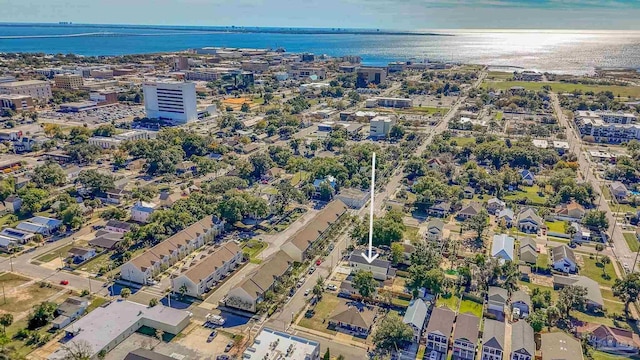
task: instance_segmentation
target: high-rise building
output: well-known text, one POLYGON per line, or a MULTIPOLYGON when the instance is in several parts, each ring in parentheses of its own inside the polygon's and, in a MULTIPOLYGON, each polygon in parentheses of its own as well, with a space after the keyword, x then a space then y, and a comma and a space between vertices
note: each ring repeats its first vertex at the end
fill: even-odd
POLYGON ((360 88, 364 88, 371 84, 379 85, 386 82, 387 72, 387 68, 369 67, 361 67, 357 70, 356 87, 360 88))
POLYGON ((59 74, 54 76, 54 81, 55 87, 68 90, 79 89, 83 84, 83 79, 81 75, 77 74, 59 74))
POLYGON ((147 117, 152 118, 167 120, 177 123, 185 123, 197 120, 198 116, 197 111, 196 91, 195 84, 190 82, 166 81, 144 83, 143 88, 145 108, 147 117))

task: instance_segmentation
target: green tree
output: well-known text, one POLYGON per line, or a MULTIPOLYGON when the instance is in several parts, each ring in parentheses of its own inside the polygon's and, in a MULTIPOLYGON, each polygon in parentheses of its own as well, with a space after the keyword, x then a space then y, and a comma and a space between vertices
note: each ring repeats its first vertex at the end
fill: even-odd
POLYGON ((384 318, 377 327, 372 339, 373 342, 376 346, 376 348, 384 351, 396 350, 402 348, 404 344, 410 342, 413 336, 413 331, 408 324, 404 324, 401 317, 393 312, 389 312, 384 318))
POLYGON ((612 288, 613 294, 625 303, 625 313, 628 317, 629 309, 629 305, 633 302, 637 301, 640 294, 640 273, 636 272, 633 272, 626 275, 621 279, 616 279, 614 284, 612 288))
POLYGON ((122 209, 115 207, 109 207, 109 208, 103 211, 100 215, 101 218, 107 220, 114 219, 119 220, 123 220, 127 215, 126 211, 122 209))
POLYGON ((604 211, 596 210, 589 210, 583 218, 583 223, 588 226, 597 228, 601 230, 603 229, 607 229, 609 225, 609 222, 604 211))
POLYGON ((321 298, 324 290, 324 281, 322 277, 318 277, 312 291, 314 295, 321 298))
POLYGON ((587 288, 579 286, 566 286, 560 290, 558 297, 557 306, 561 313, 564 319, 570 319, 570 310, 583 310, 586 303, 587 288))
POLYGON ((550 306, 546 309, 547 323, 550 328, 551 326, 555 326, 557 322, 561 317, 561 316, 560 312, 556 306, 550 306))
POLYGON ((149 307, 154 307, 158 305, 159 303, 158 299, 156 298, 152 298, 149 302, 149 307))
POLYGON ((395 242, 391 244, 391 252, 390 259, 391 257, 391 262, 395 265, 399 264, 403 260, 404 256, 404 248, 402 244, 398 242, 395 242))
POLYGON ((547 315, 545 310, 536 310, 529 314, 529 315, 526 320, 531 326, 535 332, 539 332, 543 329, 547 322, 547 315))
POLYGON ((331 360, 330 350, 328 347, 325 353, 324 352, 323 360, 331 360))
POLYGON ((115 187, 115 179, 112 175, 105 174, 93 169, 81 171, 78 177, 78 182, 85 188, 90 192, 94 194, 112 189, 115 187))
POLYGON ((0 325, 4 326, 3 327, 3 333, 6 333, 6 327, 10 326, 13 322, 13 315, 10 313, 5 313, 0 316, 0 325))
POLYGON ((121 289, 120 295, 122 298, 126 300, 131 294, 131 290, 128 288, 125 288, 121 289))
MULTIPOLYGON (((598 262, 598 259, 599 253, 603 251, 604 249, 604 245, 601 243, 597 243, 595 247, 596 253, 596 262, 598 262)), ((604 266, 603 267, 604 269, 604 266)))
POLYGON ((20 211, 24 214, 32 214, 38 212, 42 210, 45 204, 45 200, 48 198, 49 194, 45 189, 35 188, 25 188, 27 189, 22 189, 19 193, 22 203, 20 211))
POLYGON ((243 103, 241 107, 241 111, 246 113, 250 111, 250 108, 249 104, 245 102, 246 103, 243 103))
POLYGON ((28 318, 28 327, 30 330, 37 329, 48 324, 53 319, 57 306, 55 303, 47 302, 43 302, 35 306, 28 318))
POLYGON ((399 124, 396 124, 391 127, 389 134, 389 137, 392 139, 399 140, 403 138, 405 134, 405 130, 403 126, 399 124))
POLYGON ((488 213, 486 209, 482 208, 479 213, 470 218, 467 223, 468 227, 476 233, 476 241, 481 244, 483 234, 489 224, 489 218, 488 213))
POLYGON ((43 165, 39 166, 34 169, 33 174, 31 180, 36 186, 41 188, 53 186, 61 186, 65 184, 67 179, 66 175, 64 171, 61 166, 55 163, 48 163, 43 165))
POLYGON ((371 271, 358 270, 355 274, 353 280, 353 286, 357 289, 359 294, 364 298, 368 298, 372 296, 376 291, 378 284, 374 278, 371 271))

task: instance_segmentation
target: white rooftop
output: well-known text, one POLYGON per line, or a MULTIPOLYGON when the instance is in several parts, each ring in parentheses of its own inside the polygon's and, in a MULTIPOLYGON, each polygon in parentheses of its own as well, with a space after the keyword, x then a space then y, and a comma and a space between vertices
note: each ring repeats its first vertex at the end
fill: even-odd
MULTIPOLYGON (((78 333, 67 343, 67 347, 78 342, 86 342, 91 348, 92 356, 96 354, 115 339, 121 336, 128 336, 127 331, 135 326, 136 330, 146 323, 161 323, 176 327, 189 318, 188 312, 159 305, 151 307, 133 302, 121 300, 123 301, 115 301, 104 307, 99 307, 70 325, 64 331, 78 333)), ((63 359, 67 352, 62 348, 50 355, 49 360, 63 359)))
POLYGON ((319 354, 319 343, 300 337, 276 331, 265 327, 258 335, 251 346, 246 349, 242 358, 246 360, 280 359, 295 360, 300 360, 315 359, 319 354))

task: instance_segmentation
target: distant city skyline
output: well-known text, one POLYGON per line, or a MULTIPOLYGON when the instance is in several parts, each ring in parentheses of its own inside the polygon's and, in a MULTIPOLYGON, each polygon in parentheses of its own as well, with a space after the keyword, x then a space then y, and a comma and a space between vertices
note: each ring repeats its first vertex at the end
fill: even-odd
POLYGON ((162 25, 239 26, 372 28, 406 30, 431 29, 565 29, 588 30, 640 30, 640 2, 633 0, 405 0, 307 0, 303 1, 275 0, 186 0, 179 1, 163 0, 112 0, 108 2, 89 2, 85 0, 0 0, 0 22, 50 22, 69 21, 77 23, 162 25))

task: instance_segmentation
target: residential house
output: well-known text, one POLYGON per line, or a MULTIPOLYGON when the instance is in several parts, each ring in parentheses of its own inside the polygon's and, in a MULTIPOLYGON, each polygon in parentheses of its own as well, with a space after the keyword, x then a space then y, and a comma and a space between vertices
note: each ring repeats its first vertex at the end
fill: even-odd
POLYGON ((158 206, 153 203, 141 201, 137 201, 131 209, 131 220, 142 223, 148 222, 148 219, 158 206))
POLYGON ((432 219, 427 223, 427 227, 426 236, 427 240, 437 242, 441 242, 443 238, 444 221, 437 219, 432 219))
POLYGON ((69 167, 68 167, 63 170, 66 176, 66 179, 69 183, 75 180, 79 175, 82 169, 78 166, 77 165, 73 165, 69 167))
POLYGON ((537 214, 534 209, 530 208, 524 208, 517 216, 517 226, 522 232, 529 233, 536 233, 543 227, 545 227, 543 219, 539 216, 537 214))
POLYGON ((89 260, 96 256, 96 250, 92 248, 72 247, 68 252, 70 257, 72 258, 74 263, 81 263, 89 260))
POLYGON ((576 335, 581 338, 586 336, 590 345, 597 350, 624 356, 629 356, 638 353, 640 348, 640 337, 631 330, 612 327, 605 325, 593 323, 588 323, 578 327, 576 335))
POLYGON ((12 213, 17 213, 20 211, 22 203, 22 199, 16 195, 9 195, 4 201, 5 207, 6 205, 6 210, 12 213))
POLYGON ((497 220, 499 224, 502 223, 505 227, 509 228, 513 226, 513 223, 515 218, 513 210, 509 208, 505 208, 505 209, 500 210, 497 215, 497 220))
POLYGON ((491 253, 491 256, 498 259, 503 262, 506 261, 514 261, 514 246, 515 242, 514 238, 509 236, 505 234, 500 234, 498 235, 494 235, 493 238, 491 253))
POLYGON ((505 202, 497 198, 493 198, 489 200, 488 200, 486 208, 490 214, 497 215, 500 211, 504 210, 506 206, 505 202))
POLYGON ((463 194, 464 198, 468 199, 472 199, 474 197, 475 193, 475 189, 469 186, 465 186, 463 190, 463 194))
POLYGON ((573 250, 566 245, 561 245, 551 249, 551 256, 552 266, 555 270, 567 273, 577 273, 577 261, 573 250))
POLYGON ((445 163, 441 160, 437 158, 433 158, 427 161, 427 167, 431 170, 439 170, 444 164, 445 163))
POLYGON ((342 188, 336 196, 336 200, 337 199, 341 201, 351 209, 361 209, 369 201, 370 195, 369 191, 364 191, 354 188, 342 188))
POLYGON ((249 274, 239 283, 233 287, 227 294, 225 301, 226 306, 253 313, 257 312, 257 307, 264 299, 264 294, 275 286, 292 268, 294 261, 288 254, 281 250, 266 260, 254 271, 249 274))
POLYGON ((88 306, 88 299, 76 296, 72 296, 67 298, 64 302, 59 305, 55 312, 56 316, 52 322, 52 327, 55 329, 60 329, 65 327, 83 315, 86 310, 88 306))
POLYGON ((17 242, 16 239, 15 239, 0 235, 0 251, 7 253, 11 253, 13 252, 19 247, 17 242))
POLYGON ((534 239, 528 237, 524 237, 520 239, 519 256, 519 260, 524 262, 528 264, 536 264, 538 256, 537 245, 534 239))
POLYGON ((471 202, 471 203, 464 207, 457 213, 456 217, 460 220, 465 220, 470 218, 480 213, 482 209, 482 207, 479 203, 475 202, 471 202))
POLYGON ((609 186, 611 194, 617 201, 624 202, 627 200, 627 195, 628 197, 629 192, 626 186, 622 183, 618 181, 616 181, 611 183, 610 182, 609 186))
POLYGON ((410 266, 411 264, 411 254, 415 253, 415 246, 409 243, 404 242, 401 244, 403 248, 403 253, 402 260, 399 262, 405 265, 410 266))
POLYGON ((541 354, 542 352, 541 360, 584 360, 582 347, 580 341, 568 334, 563 332, 553 332, 551 333, 545 333, 541 334, 541 354))
POLYGON ((20 230, 13 228, 5 228, 0 231, 0 235, 9 238, 14 239, 21 244, 25 244, 31 240, 36 234, 29 232, 20 230))
POLYGON ((444 306, 438 308, 434 308, 431 313, 426 331, 427 345, 427 350, 434 350, 446 354, 448 351, 449 342, 454 322, 456 316, 455 312, 444 306))
POLYGON ((243 251, 235 241, 230 241, 219 247, 211 249, 205 253, 199 254, 194 261, 195 265, 192 264, 186 271, 171 280, 173 292, 187 295, 192 297, 199 298, 213 288, 217 282, 221 280, 236 268, 241 262, 243 258, 243 251))
POLYGON ((429 215, 442 218, 448 215, 451 211, 451 203, 449 202, 441 201, 443 202, 438 202, 434 204, 428 209, 428 213, 429 215))
POLYGON ((555 217, 560 220, 573 221, 578 221, 582 219, 586 212, 585 208, 580 204, 573 200, 568 203, 561 204, 555 207, 555 217))
POLYGON ((566 286, 578 286, 586 288, 587 292, 586 298, 587 304, 587 309, 592 310, 600 310, 604 308, 604 301, 599 284, 594 280, 585 276, 573 276, 553 275, 553 281, 554 289, 559 290, 566 286))
POLYGON ((105 230, 110 232, 123 234, 130 231, 131 229, 131 224, 126 222, 117 220, 115 219, 110 219, 105 225, 105 230))
POLYGON ((387 279, 387 275, 391 267, 391 263, 389 261, 378 258, 369 263, 362 254, 362 251, 357 250, 352 252, 349 258, 349 265, 351 268, 351 272, 352 274, 360 270, 371 271, 373 274, 374 279, 381 280, 383 281, 387 279))
POLYGON ((370 332, 376 317, 374 311, 370 310, 363 305, 359 306, 351 306, 343 303, 335 309, 328 320, 329 326, 333 327, 336 331, 346 332, 355 336, 366 337, 370 332))
POLYGON ((511 336, 511 355, 510 360, 533 360, 535 357, 535 352, 536 348, 533 328, 525 321, 517 321, 512 325, 511 336))
POLYGON ((315 179, 313 183, 313 184, 315 191, 314 197, 318 198, 319 197, 321 196, 321 185, 324 183, 328 184, 332 190, 332 194, 335 190, 337 185, 337 183, 336 179, 333 176, 329 175, 324 179, 315 179))
POLYGON ((318 240, 322 238, 335 222, 347 211, 347 207, 342 201, 335 199, 328 204, 310 221, 299 230, 286 242, 280 248, 287 253, 294 261, 301 263, 308 258, 310 250, 318 240))
POLYGON ((580 243, 581 242, 587 242, 591 241, 591 231, 587 228, 576 222, 572 222, 570 225, 574 230, 575 228, 575 232, 573 236, 572 241, 580 243))
POLYGON ((505 289, 498 287, 493 286, 489 287, 487 296, 488 298, 488 310, 503 316, 505 307, 509 298, 508 291, 505 289))
POLYGON ((211 242, 215 237, 221 233, 224 227, 224 221, 219 221, 216 217, 208 216, 191 225, 174 235, 160 242, 136 257, 130 260, 121 267, 120 275, 123 280, 144 284, 150 279, 174 264, 205 244, 211 242))
POLYGON ((21 223, 27 223, 30 225, 26 226, 26 225, 21 228, 20 224, 16 227, 20 230, 28 231, 34 233, 39 233, 45 236, 52 235, 62 226, 63 222, 60 220, 43 216, 35 216, 21 223), (37 231, 30 231, 29 228, 30 228, 37 231))
POLYGON ((423 332, 428 312, 428 307, 422 299, 417 299, 412 301, 407 309, 405 314, 403 318, 403 323, 408 325, 412 328, 413 332, 413 343, 419 343, 423 332))
POLYGON ((456 321, 455 329, 453 335, 453 358, 458 359, 473 360, 475 357, 476 349, 478 341, 478 334, 480 322, 480 318, 470 313, 465 313, 463 314, 458 314, 456 321))
POLYGON ((535 177, 533 173, 531 171, 524 169, 525 170, 521 170, 520 173, 521 179, 523 183, 529 186, 531 186, 533 185, 535 181, 535 177))
POLYGON ((158 198, 158 202, 161 207, 167 208, 171 207, 174 203, 182 198, 181 194, 177 192, 173 193, 167 191, 163 191, 159 194, 158 198))
POLYGON ((481 359, 484 360, 503 360, 503 355, 505 348, 505 323, 490 319, 485 319, 484 322, 481 359))
POLYGON ((520 318, 525 318, 531 313, 532 307, 531 298, 529 294, 521 290, 518 290, 511 295, 511 306, 512 310, 517 308, 520 314, 520 318))
POLYGON ((102 230, 101 230, 96 233, 96 237, 88 242, 88 245, 94 247, 106 250, 110 250, 114 249, 117 244, 123 239, 123 233, 114 233, 102 230))

